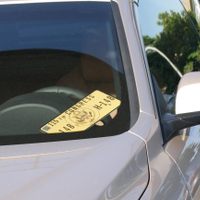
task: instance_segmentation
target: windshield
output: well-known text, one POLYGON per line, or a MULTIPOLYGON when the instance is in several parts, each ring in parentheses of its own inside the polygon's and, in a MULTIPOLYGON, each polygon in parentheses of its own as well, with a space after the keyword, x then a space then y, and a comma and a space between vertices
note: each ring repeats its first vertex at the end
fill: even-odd
POLYGON ((102 2, 81 2, 69 3, 43 3, 8 5, 0 5, 0 88, 1 92, 0 101, 0 133, 1 141, 9 141, 13 142, 15 137, 32 142, 38 137, 45 141, 49 138, 58 137, 66 139, 67 138, 96 137, 118 134, 123 132, 129 128, 129 116, 128 99, 126 83, 112 10, 110 3, 102 2))

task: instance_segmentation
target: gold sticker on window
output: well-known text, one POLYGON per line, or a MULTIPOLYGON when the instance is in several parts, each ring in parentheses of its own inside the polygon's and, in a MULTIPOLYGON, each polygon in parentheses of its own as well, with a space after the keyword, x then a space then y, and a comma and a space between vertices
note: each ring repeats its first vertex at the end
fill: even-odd
POLYGON ((58 116, 49 122, 41 128, 41 131, 48 134, 66 133, 79 132, 83 131, 89 128, 120 106, 121 102, 121 101, 112 96, 111 96, 100 91, 97 90, 87 96, 58 116))

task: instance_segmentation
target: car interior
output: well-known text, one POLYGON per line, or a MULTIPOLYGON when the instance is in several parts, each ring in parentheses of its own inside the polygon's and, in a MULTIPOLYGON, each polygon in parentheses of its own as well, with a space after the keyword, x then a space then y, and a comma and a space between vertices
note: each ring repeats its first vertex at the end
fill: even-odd
MULTIPOLYGON (((48 122, 56 116, 72 106, 80 100, 92 92, 97 90, 116 97, 121 100, 120 73, 115 70, 108 64, 92 56, 70 51, 35 49, 33 50, 24 50, 4 52, 0 54, 0 66, 1 70, 0 79, 0 88, 2 92, 0 103, 0 123, 2 124, 0 131, 7 135, 17 134, 15 132, 29 132, 30 134, 39 130, 42 125, 48 122), (31 123, 28 127, 27 125, 31 120, 31 123)), ((116 110, 109 114, 112 119, 116 117, 118 111, 116 110)), ((105 123, 99 123, 100 126, 105 123)))

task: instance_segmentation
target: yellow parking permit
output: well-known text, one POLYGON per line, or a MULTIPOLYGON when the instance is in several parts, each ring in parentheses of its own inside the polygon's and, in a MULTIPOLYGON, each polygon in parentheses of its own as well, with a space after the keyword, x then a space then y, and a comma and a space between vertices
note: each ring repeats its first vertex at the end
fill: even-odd
POLYGON ((100 91, 96 90, 87 96, 58 116, 49 122, 40 129, 44 133, 50 134, 67 133, 80 132, 86 130, 92 126, 110 113, 119 107, 121 103, 121 101, 112 96, 111 96, 100 91))

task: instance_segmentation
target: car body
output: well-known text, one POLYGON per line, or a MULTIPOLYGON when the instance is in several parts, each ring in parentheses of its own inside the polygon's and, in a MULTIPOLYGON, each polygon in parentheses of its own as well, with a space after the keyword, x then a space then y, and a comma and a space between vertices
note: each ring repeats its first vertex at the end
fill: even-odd
MULTIPOLYGON (((2 70, 2 92, 7 95, 0 108, 0 180, 0 199, 4 200, 67 199, 71 200, 146 199, 199 199, 200 195, 199 181, 200 163, 199 144, 200 138, 198 127, 188 128, 199 123, 199 119, 194 122, 194 116, 181 114, 185 112, 178 112, 174 114, 162 113, 156 88, 156 84, 151 75, 140 28, 140 22, 137 12, 139 2, 124 0, 73 1, 68 0, 60 1, 13 1, 8 1, 0 1, 0 10, 2 31, 0 47, 2 43, 0 59, 2 70), (101 87, 104 93, 121 101, 120 105, 102 115, 97 121, 90 122, 86 131, 59 133, 60 129, 49 135, 48 129, 42 129, 46 124, 57 123, 58 118, 63 111, 75 113, 76 103, 88 100, 96 90, 101 91, 101 87), (76 58, 85 53, 83 57, 88 59, 86 66, 90 70, 84 78, 88 77, 92 69, 88 67, 92 61, 94 66, 101 64, 91 76, 91 85, 94 81, 94 77, 102 85, 94 86, 88 92, 75 86, 80 79, 76 76, 70 73, 70 79, 66 78, 68 73, 60 78, 66 63, 63 59, 70 57, 73 66, 78 65, 76 58), (110 73, 103 69, 110 65, 115 75, 112 82, 117 92, 113 92, 113 86, 101 86, 110 78, 102 79, 110 73), (51 86, 46 80, 59 76, 58 85, 51 86), (69 95, 75 96, 76 101, 68 101, 67 107, 65 102, 69 95), (36 126, 47 133, 34 134, 36 126), (103 128, 97 124, 100 120, 104 124, 103 128), (187 128, 178 134, 174 133, 183 128, 187 128), (71 28, 64 27, 65 20, 71 28), (83 25, 80 21, 87 22, 91 22, 83 25), (182 118, 190 123, 181 122, 182 118), (15 65, 16 69, 12 71, 11 67, 15 65), (41 62, 41 67, 35 68, 41 62), (95 76, 101 74, 100 79, 95 76), (35 84, 42 82, 42 86, 35 84), (114 109, 117 113, 112 115, 114 109), (80 14, 76 9, 81 9, 80 14), (72 14, 73 18, 67 18, 72 14), (9 96, 11 89, 13 94, 9 96), (68 46, 64 47, 65 41, 68 46), (45 60, 49 60, 47 65, 45 60), (10 80, 14 80, 11 85, 10 80), (23 86, 18 84, 23 82, 23 86), (88 99, 83 99, 86 95, 88 99)), ((81 127, 95 111, 84 107, 73 119, 76 118, 75 128, 81 127)), ((192 109, 193 114, 200 114, 192 109)), ((200 81, 199 76, 194 80, 200 81)), ((78 85, 83 86, 82 81, 78 85)))

